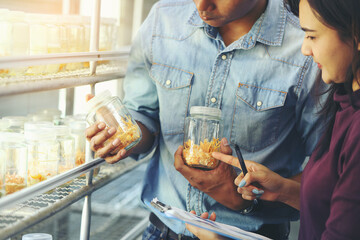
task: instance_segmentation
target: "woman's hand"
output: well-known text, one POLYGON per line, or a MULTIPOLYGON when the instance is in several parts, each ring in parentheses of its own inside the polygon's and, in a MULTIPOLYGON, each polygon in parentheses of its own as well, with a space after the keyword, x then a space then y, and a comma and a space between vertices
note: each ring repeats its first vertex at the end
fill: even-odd
MULTIPOLYGON (((287 203, 288 201, 287 196, 289 192, 288 187, 292 188, 292 185, 288 185, 289 181, 294 182, 294 181, 284 178, 278 174, 272 171, 263 165, 249 160, 245 160, 248 172, 244 178, 243 172, 235 179, 234 183, 238 186, 237 191, 241 194, 244 199, 248 200, 252 200, 258 198, 268 201, 281 201, 287 203)), ((237 158, 230 155, 226 155, 218 152, 214 152, 213 157, 219 160, 236 167, 240 168, 239 162, 237 158)), ((297 183, 299 187, 301 185, 297 183)))

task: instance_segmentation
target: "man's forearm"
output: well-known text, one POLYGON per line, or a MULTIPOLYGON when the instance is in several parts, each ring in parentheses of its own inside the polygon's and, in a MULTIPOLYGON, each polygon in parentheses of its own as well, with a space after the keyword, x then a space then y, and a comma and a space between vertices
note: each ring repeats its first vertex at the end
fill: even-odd
POLYGON ((133 153, 140 154, 149 151, 154 142, 155 138, 155 137, 141 122, 137 122, 137 123, 140 128, 142 135, 142 137, 139 143, 134 147, 133 152, 133 153))

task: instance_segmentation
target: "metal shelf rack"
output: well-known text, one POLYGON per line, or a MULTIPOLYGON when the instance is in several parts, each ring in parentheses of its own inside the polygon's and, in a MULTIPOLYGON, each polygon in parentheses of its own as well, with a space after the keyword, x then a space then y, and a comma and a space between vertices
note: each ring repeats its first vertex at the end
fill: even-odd
MULTIPOLYGON (((69 171, 5 197, 0 200, 0 239, 7 239, 44 220, 84 197, 89 195, 94 191, 100 188, 129 171, 144 163, 147 159, 136 161, 130 158, 125 159, 115 164, 106 164, 103 159, 99 158, 82 165, 69 171), (92 176, 93 169, 101 166, 99 173, 92 176), (87 177, 80 176, 86 173, 87 177), (92 180, 90 184, 88 180, 92 180)), ((90 220, 89 217, 90 212, 86 211, 91 207, 90 201, 88 204, 84 204, 82 226, 82 231, 86 231, 88 226, 85 223, 90 220)))

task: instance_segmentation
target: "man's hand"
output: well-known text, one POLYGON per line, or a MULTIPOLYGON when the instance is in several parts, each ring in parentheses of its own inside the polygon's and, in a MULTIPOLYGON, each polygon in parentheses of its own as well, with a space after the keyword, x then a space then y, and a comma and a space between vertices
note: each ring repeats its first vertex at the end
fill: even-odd
MULTIPOLYGON (((195 235, 201 240, 209 240, 207 239, 216 240, 221 240, 230 239, 219 235, 214 232, 189 224, 185 224, 187 229, 195 235)), ((200 214, 200 217, 204 219, 208 219, 209 218, 209 220, 214 221, 216 220, 216 215, 214 211, 209 217, 209 214, 207 212, 200 214)), ((195 211, 191 211, 191 213, 196 214, 195 211)))
POLYGON ((104 143, 117 132, 114 127, 106 128, 106 123, 100 122, 93 125, 87 128, 85 133, 87 139, 90 143, 91 150, 95 152, 97 157, 103 158, 109 163, 115 163, 131 154, 124 149, 119 150, 118 148, 122 142, 117 138, 110 142, 104 143))
MULTIPOLYGON (((174 165, 176 170, 180 172, 189 182, 192 186, 207 194, 220 203, 232 209, 237 210, 244 209, 251 204, 242 199, 241 195, 237 193, 236 186, 234 185, 234 181, 237 175, 233 167, 227 164, 220 162, 217 168, 207 171, 202 170, 190 167, 185 164, 182 155, 183 148, 181 145, 176 152, 174 156, 175 160, 174 165)), ((227 140, 224 137, 221 141, 221 152, 225 154, 231 154, 232 151, 228 144, 227 140)))

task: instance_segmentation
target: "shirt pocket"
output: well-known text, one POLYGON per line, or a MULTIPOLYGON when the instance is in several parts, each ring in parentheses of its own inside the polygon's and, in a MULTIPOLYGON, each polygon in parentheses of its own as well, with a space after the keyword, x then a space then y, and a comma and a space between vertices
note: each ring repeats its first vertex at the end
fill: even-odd
POLYGON ((267 88, 263 88, 255 86, 239 83, 236 93, 236 99, 233 116, 233 120, 230 139, 232 143, 237 143, 240 147, 249 152, 253 152, 258 151, 274 143, 278 138, 280 130, 280 121, 281 113, 286 100, 287 92, 267 88))
POLYGON ((194 74, 190 72, 175 67, 154 63, 150 70, 150 75, 156 83, 158 93, 159 107, 159 114, 161 129, 163 135, 171 135, 183 133, 184 129, 184 123, 188 108, 191 88, 191 83, 194 74))

